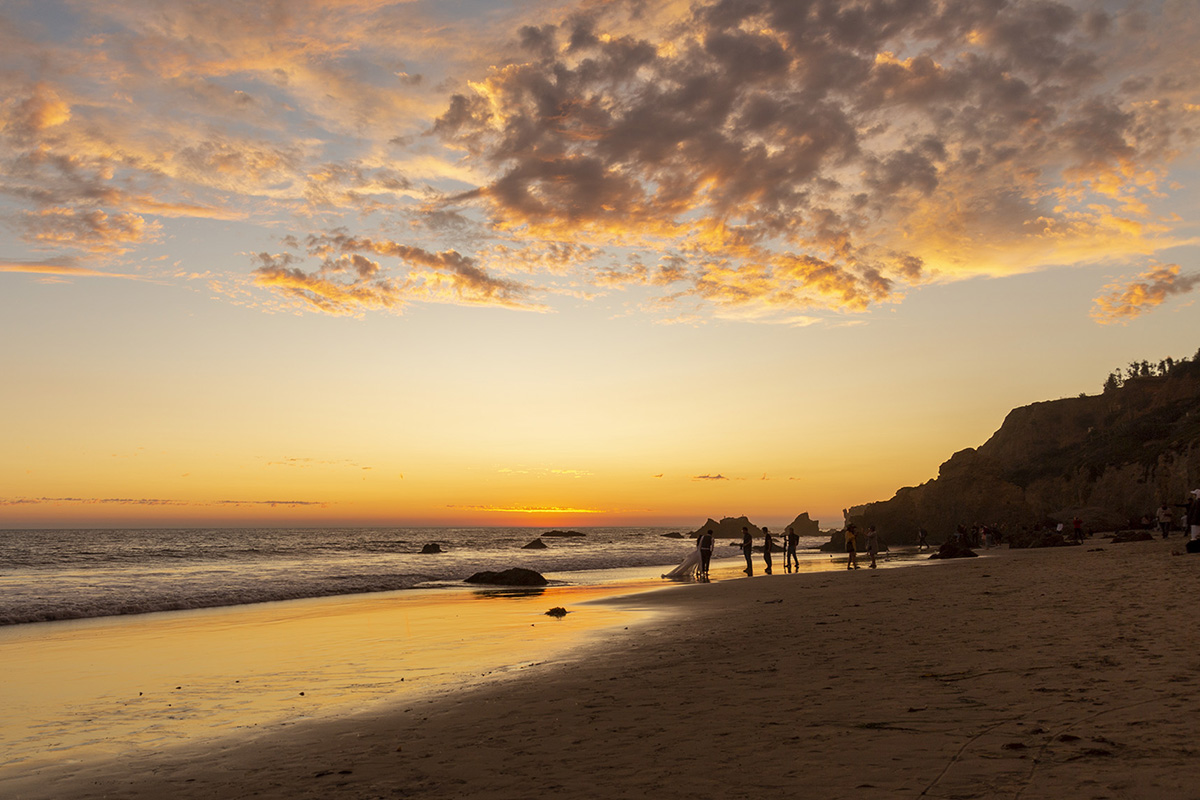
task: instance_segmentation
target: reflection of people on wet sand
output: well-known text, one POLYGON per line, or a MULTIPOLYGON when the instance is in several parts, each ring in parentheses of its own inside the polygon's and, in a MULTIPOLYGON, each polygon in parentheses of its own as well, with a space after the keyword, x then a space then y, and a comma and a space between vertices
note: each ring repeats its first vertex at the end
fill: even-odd
POLYGON ((797 553, 797 548, 799 539, 799 535, 795 533, 794 528, 790 526, 786 529, 785 544, 785 568, 787 572, 791 573, 793 561, 797 572, 799 565, 797 553))
POLYGON ((852 523, 847 525, 845 532, 845 544, 848 555, 847 569, 858 569, 856 554, 857 553, 856 530, 856 526, 852 523))
POLYGON ((700 576, 706 578, 708 577, 711 558, 714 545, 714 539, 712 531, 708 530, 698 538, 698 543, 701 559, 700 576))
POLYGON ((764 557, 765 567, 764 572, 767 574, 772 574, 772 557, 771 552, 774 545, 774 541, 767 527, 762 528, 764 536, 764 557))
POLYGON ((876 558, 878 550, 878 535, 875 526, 870 526, 866 535, 866 544, 870 559, 869 567, 873 569, 877 568, 876 558))
POLYGON ((745 574, 749 576, 753 575, 752 557, 753 549, 753 539, 746 526, 742 527, 743 538, 741 545, 746 562, 745 574))

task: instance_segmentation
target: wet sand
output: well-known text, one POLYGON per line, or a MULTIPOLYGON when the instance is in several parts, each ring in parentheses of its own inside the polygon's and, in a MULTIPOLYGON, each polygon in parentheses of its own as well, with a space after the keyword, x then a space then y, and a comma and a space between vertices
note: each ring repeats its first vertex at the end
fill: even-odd
MULTIPOLYGON (((1031 551, 992 550, 985 558, 939 563, 922 568, 844 571, 731 580, 624 598, 603 608, 655 611, 644 619, 572 639, 573 645, 500 681, 489 680, 326 721, 301 722, 267 734, 129 755, 98 764, 61 765, 0 784, 4 796, 24 798, 356 798, 677 797, 1200 798, 1200 662, 1194 609, 1200 593, 1200 557, 1172 554, 1183 547, 1179 539, 1124 544, 1091 539, 1081 547, 1031 551)), ((582 603, 572 608, 582 620, 596 608, 582 603)))

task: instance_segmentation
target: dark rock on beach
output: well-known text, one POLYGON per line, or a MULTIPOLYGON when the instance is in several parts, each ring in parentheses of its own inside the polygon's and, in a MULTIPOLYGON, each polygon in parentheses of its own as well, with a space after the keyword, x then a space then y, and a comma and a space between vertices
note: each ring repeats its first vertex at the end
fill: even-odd
POLYGON ((437 543, 428 543, 422 547, 421 554, 437 554, 443 552, 442 548, 437 543))
POLYGON ((938 551, 929 557, 931 559, 947 559, 954 558, 975 557, 979 556, 971 548, 960 542, 952 540, 941 545, 938 551))
POLYGON ((1112 543, 1123 543, 1139 541, 1150 541, 1154 539, 1150 532, 1142 530, 1124 530, 1115 532, 1111 540, 1112 543))
POLYGON ((522 549, 547 549, 547 545, 539 538, 524 545, 522 549))
POLYGON ((487 571, 476 573, 465 580, 466 583, 508 586, 543 586, 549 583, 541 574, 535 571, 521 568, 512 568, 501 572, 487 571))
POLYGON ((547 611, 545 615, 561 619, 569 613, 565 608, 559 607, 554 607, 547 611))
POLYGON ((1005 536, 1010 549, 1042 548, 1053 547, 1074 546, 1080 544, 1055 531, 1040 530, 1014 532, 1005 536))

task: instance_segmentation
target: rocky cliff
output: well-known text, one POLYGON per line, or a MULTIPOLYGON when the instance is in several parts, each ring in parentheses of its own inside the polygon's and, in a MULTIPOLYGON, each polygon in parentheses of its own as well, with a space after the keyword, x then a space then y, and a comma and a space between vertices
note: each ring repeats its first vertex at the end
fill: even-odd
POLYGON ((984 524, 1018 529, 1080 517, 1092 530, 1109 530, 1153 514, 1160 502, 1180 503, 1191 489, 1200 487, 1200 359, 1177 363, 1164 375, 1127 378, 1122 385, 1109 385, 1102 394, 1036 403, 1010 411, 999 430, 981 447, 960 451, 940 466, 938 477, 921 485, 900 489, 892 499, 852 509, 850 519, 861 526, 876 525, 882 536, 891 543, 912 543, 923 526, 935 542, 946 538, 960 525, 984 524))

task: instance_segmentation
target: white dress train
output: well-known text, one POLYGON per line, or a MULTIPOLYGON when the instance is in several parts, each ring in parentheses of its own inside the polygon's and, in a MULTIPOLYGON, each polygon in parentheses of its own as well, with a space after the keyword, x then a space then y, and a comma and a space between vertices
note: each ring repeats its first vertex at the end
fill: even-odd
POLYGON ((695 577, 699 569, 701 561, 701 556, 699 547, 697 546, 691 550, 679 565, 667 573, 662 575, 663 578, 682 579, 691 579, 695 577))

